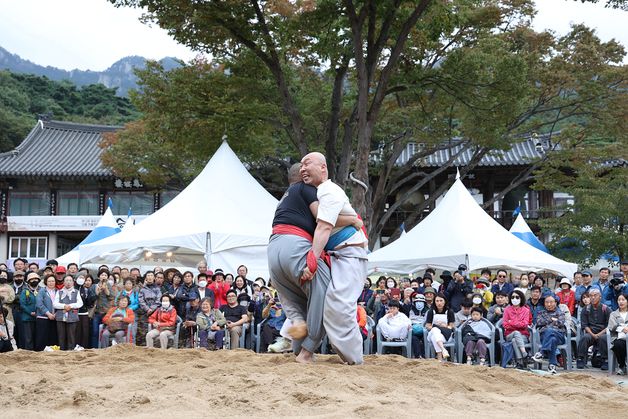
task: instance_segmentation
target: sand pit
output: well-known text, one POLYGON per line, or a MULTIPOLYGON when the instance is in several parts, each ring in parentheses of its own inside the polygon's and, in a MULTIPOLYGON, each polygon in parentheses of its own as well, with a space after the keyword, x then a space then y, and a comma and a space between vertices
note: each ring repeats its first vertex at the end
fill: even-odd
POLYGON ((368 356, 364 366, 354 367, 343 366, 337 356, 319 356, 316 364, 305 366, 296 364, 292 355, 260 355, 244 350, 210 352, 198 350, 152 350, 123 345, 107 349, 67 353, 36 353, 20 351, 0 355, 0 403, 3 418, 55 417, 168 417, 258 417, 311 416, 334 417, 349 416, 356 417, 479 416, 546 417, 544 406, 560 417, 619 417, 628 409, 628 390, 606 379, 575 373, 546 377, 504 369, 445 364, 429 360, 410 360, 397 356, 368 356))

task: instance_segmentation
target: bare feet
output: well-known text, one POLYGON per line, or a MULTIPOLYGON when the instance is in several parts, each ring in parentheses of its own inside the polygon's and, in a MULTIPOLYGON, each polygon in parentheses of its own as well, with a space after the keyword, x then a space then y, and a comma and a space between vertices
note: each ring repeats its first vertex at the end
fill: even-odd
POLYGON ((304 339, 307 335, 307 326, 305 322, 301 321, 302 322, 294 322, 292 326, 288 329, 288 333, 292 338, 294 340, 300 340, 304 339))
POLYGON ((303 364, 308 364, 313 362, 314 358, 312 353, 307 350, 303 348, 302 348, 300 352, 296 357, 296 361, 303 364))

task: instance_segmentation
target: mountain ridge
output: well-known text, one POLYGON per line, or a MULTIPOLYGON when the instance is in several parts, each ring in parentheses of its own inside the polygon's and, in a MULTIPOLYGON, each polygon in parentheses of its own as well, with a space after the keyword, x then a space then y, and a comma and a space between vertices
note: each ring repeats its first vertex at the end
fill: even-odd
MULTIPOLYGON (((22 58, 17 54, 12 53, 0 46, 0 69, 5 69, 16 73, 29 74, 44 76, 55 81, 68 80, 79 87, 92 84, 101 84, 109 88, 116 88, 116 95, 127 98, 129 90, 138 89, 137 78, 133 72, 133 68, 144 68, 148 60, 138 55, 124 57, 113 63, 110 67, 103 71, 83 70, 76 69, 66 70, 51 66, 43 66, 22 58)), ((168 70, 181 66, 181 61, 173 57, 165 57, 158 61, 168 70)))

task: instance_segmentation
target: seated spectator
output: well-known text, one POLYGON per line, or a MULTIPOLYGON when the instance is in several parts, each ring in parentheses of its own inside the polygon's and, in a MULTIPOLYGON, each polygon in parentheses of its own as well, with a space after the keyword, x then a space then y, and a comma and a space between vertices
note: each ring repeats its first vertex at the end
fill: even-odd
POLYGON ((413 335, 421 339, 424 335, 424 329, 425 317, 428 310, 429 310, 425 303, 425 296, 422 294, 416 292, 412 294, 412 305, 409 311, 408 316, 412 324, 413 335))
POLYGON ((39 291, 39 285, 40 279, 37 273, 32 272, 27 275, 26 286, 22 287, 19 298, 19 303, 22 329, 18 332, 22 337, 24 347, 20 349, 30 350, 34 350, 35 344, 35 323, 37 315, 37 297, 39 292, 46 292, 44 291, 39 291))
POLYGON ((485 310, 484 313, 486 314, 488 310, 491 306, 493 302, 494 298, 494 293, 490 289, 490 283, 486 278, 480 277, 477 281, 473 290, 473 294, 479 293, 482 297, 482 304, 485 310))
POLYGON ((561 304, 565 304, 568 308, 571 315, 575 315, 575 305, 576 307, 575 292, 571 288, 571 281, 567 278, 562 278, 559 283, 560 289, 557 295, 560 299, 561 304))
POLYGON ((272 297, 262 311, 262 318, 268 320, 263 324, 261 332, 261 341, 260 352, 271 352, 271 348, 268 346, 277 339, 281 340, 278 345, 274 345, 272 352, 283 352, 291 348, 291 342, 283 339, 280 334, 280 331, 286 319, 286 316, 280 302, 272 297))
POLYGON ((530 291, 530 298, 527 302, 528 307, 531 311, 533 324, 535 324, 538 313, 544 310, 544 305, 542 296, 542 292, 541 288, 537 286, 533 286, 530 291))
POLYGON ((77 330, 79 319, 78 312, 83 303, 79 292, 75 287, 73 276, 66 274, 64 281, 64 288, 58 291, 53 302, 53 306, 55 310, 55 315, 58 339, 61 350, 74 350, 77 345, 77 330))
POLYGON ((0 353, 13 351, 18 349, 14 337, 14 323, 7 318, 8 314, 8 309, 4 307, 1 307, 0 312, 0 353))
POLYGON ((606 330, 608 323, 611 310, 605 305, 601 303, 601 293, 598 288, 592 287, 589 291, 591 303, 582 313, 581 327, 582 331, 578 346, 577 369, 584 369, 589 346, 595 345, 602 359, 601 370, 608 370, 607 355, 607 343, 606 330))
POLYGON ((227 328, 229 333, 230 343, 230 349, 237 349, 239 346, 239 339, 243 332, 243 325, 248 321, 247 308, 238 303, 235 291, 230 290, 226 292, 227 304, 220 307, 220 309, 223 313, 227 322, 227 328))
POLYGON ((90 315, 94 307, 96 299, 95 291, 92 286, 93 284, 93 278, 89 275, 84 275, 79 273, 76 278, 76 283, 83 304, 79 309, 78 315, 79 319, 79 323, 77 327, 77 344, 84 349, 91 348, 90 339, 90 315))
POLYGON ((508 305, 508 295, 503 291, 498 291, 495 296, 495 304, 490 307, 487 314, 487 318, 491 323, 496 324, 503 317, 503 313, 505 309, 508 305))
POLYGON ((375 313, 374 320, 376 325, 378 324, 381 318, 385 315, 388 310, 388 305, 391 300, 389 296, 389 294, 380 294, 379 296, 378 294, 379 300, 378 305, 378 309, 375 313))
POLYGON ((530 336, 529 327, 532 323, 532 315, 526 303, 524 294, 519 290, 515 289, 510 296, 510 305, 504 308, 502 326, 504 330, 504 336, 507 341, 512 342, 517 367, 521 369, 525 368, 529 362, 530 356, 527 352, 525 345, 529 342, 530 336))
POLYGON ((180 341, 184 347, 191 348, 195 348, 195 339, 197 328, 196 319, 201 310, 200 307, 200 300, 197 294, 193 299, 189 301, 185 309, 185 316, 181 316, 183 321, 182 330, 180 341))
POLYGON ((388 341, 407 341, 408 332, 412 327, 411 321, 404 313, 400 312, 400 306, 399 302, 394 300, 389 303, 389 310, 380 321, 378 325, 382 334, 382 338, 388 341))
POLYGON ((222 349, 225 332, 224 327, 226 326, 227 322, 223 314, 220 310, 212 308, 211 301, 208 297, 201 301, 200 307, 202 311, 197 314, 196 323, 198 328, 199 342, 201 348, 209 349, 208 343, 211 341, 215 342, 215 349, 222 349))
POLYGON ((168 339, 174 335, 176 329, 177 317, 176 309, 171 305, 172 298, 167 294, 161 296, 161 306, 155 310, 149 318, 149 322, 152 326, 152 329, 146 335, 146 346, 152 348, 154 345, 154 339, 158 337, 160 342, 161 349, 167 349, 168 339))
MULTIPOLYGON (((109 339, 112 334, 115 335, 111 345, 122 342, 127 333, 128 325, 135 322, 135 316, 134 312, 129 305, 130 298, 126 295, 120 295, 117 299, 117 307, 111 307, 103 318, 103 331, 101 337, 101 348, 105 348, 109 346, 109 339)), ((129 343, 133 341, 133 336, 128 336, 129 343)))
POLYGON ((55 300, 57 292, 56 283, 56 279, 54 275, 49 275, 44 278, 45 288, 41 289, 37 295, 37 310, 35 324, 35 351, 43 351, 46 346, 53 346, 58 344, 57 329, 56 321, 53 304, 55 300))
POLYGON ((559 298, 552 294, 547 296, 544 300, 545 310, 538 314, 536 322, 536 326, 540 334, 541 340, 541 346, 540 351, 535 354, 533 358, 536 362, 540 362, 545 356, 549 359, 548 372, 556 374, 557 356, 556 358, 557 346, 565 343, 566 326, 564 313, 558 307, 559 298))
POLYGON ((439 293, 434 300, 434 307, 427 313, 425 327, 428 331, 428 340, 433 346, 437 355, 437 359, 442 360, 449 358, 449 354, 444 345, 451 337, 453 333, 455 317, 453 310, 449 309, 445 295, 439 293))
POLYGON ((464 323, 462 330, 462 342, 465 349, 465 353, 467 357, 467 364, 472 366, 474 353, 477 352, 480 366, 484 366, 488 350, 487 343, 490 343, 491 330, 489 325, 483 320, 482 311, 480 307, 473 307, 471 310, 471 319, 464 323))
POLYGON ((626 337, 628 334, 628 296, 621 294, 618 297, 618 309, 614 311, 610 314, 608 326, 611 338, 611 348, 615 355, 618 365, 616 372, 617 375, 626 375, 627 372, 626 367, 626 337))
POLYGON ((472 301, 468 299, 464 299, 461 304, 461 309, 455 313, 455 327, 458 327, 470 319, 471 309, 474 305, 472 301))

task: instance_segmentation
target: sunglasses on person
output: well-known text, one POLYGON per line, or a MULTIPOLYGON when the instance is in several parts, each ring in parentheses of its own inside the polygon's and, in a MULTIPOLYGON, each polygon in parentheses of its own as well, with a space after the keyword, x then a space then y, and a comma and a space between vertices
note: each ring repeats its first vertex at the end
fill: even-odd
POLYGON ((504 278, 507 276, 505 275, 498 275, 498 278, 504 278))

